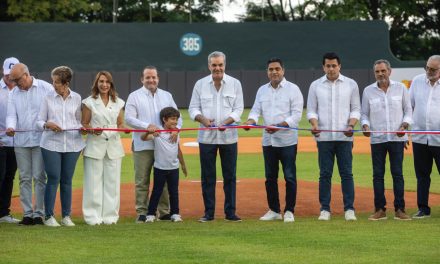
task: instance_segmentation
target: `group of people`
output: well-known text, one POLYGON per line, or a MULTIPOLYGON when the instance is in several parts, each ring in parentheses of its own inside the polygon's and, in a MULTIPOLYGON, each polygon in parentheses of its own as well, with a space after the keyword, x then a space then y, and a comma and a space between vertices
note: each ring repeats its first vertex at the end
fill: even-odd
MULTIPOLYGON (((135 175, 135 195, 136 223, 142 223, 165 219, 180 223, 178 190, 179 164, 186 176, 186 167, 179 145, 179 129, 182 125, 182 118, 170 93, 158 87, 159 77, 157 69, 153 66, 144 67, 141 77, 142 86, 130 94, 126 103, 118 97, 111 74, 105 71, 98 72, 93 83, 90 96, 84 100, 69 88, 73 73, 69 66, 56 67, 51 73, 52 85, 31 76, 26 65, 13 58, 4 60, 0 94, 0 221, 25 225, 43 224, 49 226, 60 226, 53 214, 57 190, 60 185, 61 225, 74 226, 71 216, 72 178, 79 155, 83 151, 84 167, 83 216, 88 225, 115 224, 119 218, 121 161, 124 153, 118 129, 130 133, 126 126, 147 132, 134 132, 132 145, 135 175), (23 209, 23 219, 19 221, 10 215, 12 185, 17 166, 20 174, 20 199, 23 209), (154 185, 150 196, 150 176, 153 169, 154 185), (35 204, 32 203, 32 183, 35 188, 35 204), (88 135, 85 143, 81 135, 88 135)), ((390 80, 391 66, 387 60, 377 60, 373 66, 376 81, 364 89, 361 103, 358 86, 355 81, 341 74, 341 61, 336 53, 325 53, 322 60, 324 75, 310 84, 307 101, 307 117, 318 147, 320 220, 331 220, 331 180, 336 156, 341 182, 345 215, 347 221, 357 220, 354 205, 355 195, 352 168, 353 129, 359 121, 364 135, 371 138, 371 154, 373 166, 374 212, 368 220, 382 220, 387 218, 384 185, 386 156, 389 155, 394 193, 394 218, 400 220, 412 220, 405 210, 403 164, 404 149, 408 141, 407 129, 423 131, 440 130, 440 117, 437 112, 440 100, 440 55, 433 55, 428 59, 424 74, 415 77, 409 90, 401 83, 390 80)), ((211 74, 196 82, 188 109, 190 117, 202 126, 198 133, 204 213, 199 222, 210 222, 215 218, 216 157, 220 153, 224 195, 224 213, 226 221, 240 222, 241 218, 236 213, 236 181, 238 132, 227 126, 240 123, 244 107, 241 81, 226 74, 226 55, 216 50, 208 55, 208 67, 211 74)), ((281 59, 273 57, 266 62, 269 82, 259 88, 252 108, 244 124, 249 128, 263 118, 264 129, 262 139, 268 211, 259 219, 263 221, 280 220, 293 223, 297 192, 296 160, 298 137, 296 129, 302 116, 304 100, 299 87, 284 77, 285 68, 281 59), (280 161, 286 183, 285 209, 281 211, 278 184, 279 165, 280 161)), ((434 159, 440 169, 440 138, 437 134, 420 133, 412 135, 417 188, 418 211, 412 218, 430 217, 429 198, 430 176, 434 159)))

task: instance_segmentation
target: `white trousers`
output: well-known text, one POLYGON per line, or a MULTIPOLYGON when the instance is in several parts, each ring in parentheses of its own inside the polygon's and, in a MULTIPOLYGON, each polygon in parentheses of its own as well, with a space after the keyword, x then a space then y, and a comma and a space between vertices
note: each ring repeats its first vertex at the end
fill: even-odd
POLYGON ((83 199, 83 214, 85 222, 90 225, 105 224, 112 224, 117 222, 119 218, 120 198, 120 182, 121 164, 122 158, 111 160, 107 155, 102 159, 95 159, 87 157, 84 157, 84 176, 83 199))

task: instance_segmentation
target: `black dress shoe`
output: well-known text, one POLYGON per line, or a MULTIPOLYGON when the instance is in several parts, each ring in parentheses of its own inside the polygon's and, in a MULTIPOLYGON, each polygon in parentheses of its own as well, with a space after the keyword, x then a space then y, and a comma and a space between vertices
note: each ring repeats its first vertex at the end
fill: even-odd
POLYGON ((44 222, 42 217, 35 217, 33 220, 34 225, 44 225, 44 222))
POLYGON ((214 217, 212 216, 206 216, 206 215, 198 219, 198 222, 204 223, 205 222, 213 221, 214 219, 214 217))
POLYGON ((171 215, 170 214, 166 214, 164 215, 160 217, 159 216, 159 220, 164 221, 170 221, 171 219, 171 215))
POLYGON ((241 218, 236 215, 232 215, 234 216, 227 216, 225 217, 225 221, 236 222, 241 222, 242 220, 241 218))
POLYGON ((34 225, 34 221, 33 218, 29 217, 23 217, 23 219, 17 224, 20 225, 34 225))
POLYGON ((429 218, 430 216, 430 214, 428 214, 420 210, 417 213, 412 216, 412 218, 417 219, 429 218))

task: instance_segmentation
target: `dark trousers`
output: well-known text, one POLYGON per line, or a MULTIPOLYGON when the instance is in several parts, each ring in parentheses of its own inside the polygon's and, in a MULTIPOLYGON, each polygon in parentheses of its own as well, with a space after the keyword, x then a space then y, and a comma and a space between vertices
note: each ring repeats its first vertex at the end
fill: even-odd
POLYGON ((343 196, 344 210, 354 210, 353 206, 355 197, 354 190, 354 186, 352 170, 352 149, 353 143, 349 141, 324 141, 320 142, 317 142, 318 150, 318 157, 320 170, 319 187, 319 199, 321 206, 321 211, 325 210, 330 212, 331 190, 331 180, 333 172, 334 160, 336 156, 337 162, 339 172, 341 179, 342 192, 343 196))
POLYGON ((404 181, 402 169, 404 154, 404 142, 384 142, 386 143, 371 144, 371 153, 373 169, 374 204, 376 210, 382 209, 385 210, 386 203, 384 181, 386 159, 387 153, 389 154, 390 168, 393 180, 394 200, 394 207, 396 212, 399 208, 404 211, 405 207, 404 194, 404 181))
POLYGON ((10 212, 11 198, 13 187, 13 183, 15 175, 17 168, 17 164, 15 156, 14 147, 0 147, 0 217, 7 216, 10 212))
POLYGON ((154 179, 153 188, 148 207, 148 215, 155 215, 159 201, 163 191, 166 182, 168 189, 170 205, 170 213, 171 215, 175 214, 179 214, 179 199, 178 195, 179 175, 179 169, 168 170, 164 170, 156 168, 154 168, 154 179))
POLYGON ((289 211, 294 212, 296 201, 297 186, 296 173, 296 164, 297 144, 291 146, 281 147, 263 146, 263 153, 265 165, 265 178, 266 176, 265 184, 269 209, 277 213, 280 213, 280 207, 278 185, 279 162, 281 162, 283 170, 284 178, 286 183, 285 207, 284 212, 289 211))
POLYGON ((417 201, 419 210, 424 212, 426 214, 430 214, 431 209, 428 205, 429 197, 429 192, 431 180, 430 176, 432 171, 433 161, 434 160, 440 174, 440 147, 433 146, 429 146, 426 144, 413 143, 413 149, 414 163, 415 171, 417 179, 417 201))
POLYGON ((215 209, 215 199, 216 177, 216 163, 217 151, 219 151, 220 155, 223 178, 223 188, 225 197, 224 206, 224 212, 227 218, 235 215, 236 209, 236 172, 237 150, 237 143, 229 144, 207 144, 199 143, 201 170, 201 179, 202 191, 205 208, 205 216, 214 217, 215 209))

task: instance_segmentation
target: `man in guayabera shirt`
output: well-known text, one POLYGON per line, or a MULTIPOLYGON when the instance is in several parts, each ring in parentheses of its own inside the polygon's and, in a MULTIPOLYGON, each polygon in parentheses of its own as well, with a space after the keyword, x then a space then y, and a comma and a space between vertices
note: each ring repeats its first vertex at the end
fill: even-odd
POLYGON ((373 66, 376 82, 368 86, 364 90, 362 99, 361 122, 362 128, 365 136, 370 137, 371 147, 371 153, 373 168, 373 177, 374 199, 375 213, 368 218, 370 220, 383 220, 387 219, 386 212, 386 202, 384 184, 384 179, 386 159, 387 154, 389 154, 390 168, 393 180, 395 220, 412 220, 405 212, 404 187, 404 180, 402 171, 405 145, 408 139, 406 133, 370 133, 369 131, 405 131, 412 122, 412 109, 409 94, 406 87, 401 83, 389 79, 391 72, 391 64, 386 60, 377 60, 373 66))
MULTIPOLYGON (((411 83, 410 92, 411 103, 413 108, 413 121, 412 130, 440 130, 440 55, 433 55, 428 60, 425 69, 427 74, 422 74, 415 77, 411 83)), ((418 212, 412 217, 417 219, 430 217, 431 211, 428 203, 433 161, 434 159, 438 170, 440 173, 440 135, 436 134, 412 134, 415 173, 417 178, 417 194, 418 212)))
POLYGON ((353 128, 360 118, 360 106, 359 91, 357 83, 353 80, 340 74, 341 64, 339 56, 333 52, 324 54, 322 62, 325 75, 311 83, 309 91, 307 105, 307 117, 312 127, 312 132, 317 142, 320 173, 319 184, 319 199, 321 206, 319 220, 329 221, 331 216, 330 206, 331 196, 331 179, 333 172, 334 160, 336 155, 340 175, 344 206, 345 216, 345 220, 350 221, 357 220, 353 206, 355 197, 352 167, 353 128), (343 132, 320 132, 320 130, 342 130, 343 132))
POLYGON ((19 89, 15 89, 9 98, 6 122, 6 134, 9 136, 14 136, 14 146, 20 178, 20 199, 23 210, 23 219, 18 223, 21 225, 43 225, 44 213, 44 198, 46 182, 46 176, 40 146, 42 131, 37 131, 37 121, 41 103, 48 93, 54 90, 53 86, 47 82, 37 79, 30 75, 28 68, 25 64, 19 63, 12 68, 9 78, 14 82, 19 89), (35 195, 35 206, 33 206, 32 193, 32 183, 34 183, 35 195), (19 132, 15 133, 16 130, 24 130, 27 132, 19 132))
MULTIPOLYGON (((269 211, 259 219, 265 221, 279 220, 283 219, 281 212, 279 198, 278 183, 279 163, 281 162, 286 183, 284 218, 284 222, 294 222, 294 210, 296 203, 297 186, 296 167, 297 144, 298 140, 297 130, 284 129, 280 130, 268 128, 263 131, 263 136, 262 140, 265 169, 265 182, 269 211)), ((264 125, 269 126, 279 126, 297 128, 302 115, 304 101, 300 90, 298 86, 288 81, 284 77, 284 68, 282 60, 278 58, 273 58, 268 60, 267 65, 267 74, 270 82, 261 86, 258 90, 255 101, 248 118, 247 125, 256 124, 260 116, 263 116, 264 125)))
MULTIPOLYGON (((211 74, 197 81, 194 87, 188 111, 192 119, 200 123, 202 127, 210 127, 215 126, 220 127, 232 124, 239 121, 244 108, 242 88, 240 81, 224 73, 226 65, 226 57, 224 53, 215 50, 208 57, 208 67, 211 74)), ((225 220, 237 222, 242 221, 236 214, 236 171, 238 134, 236 129, 226 129, 215 130, 199 130, 198 137, 200 155, 201 171, 202 191, 205 208, 204 216, 199 219, 200 222, 206 222, 214 220, 215 206, 216 164, 217 151, 220 153, 222 172, 224 181, 223 186, 225 197, 224 210, 225 216, 225 220)))

